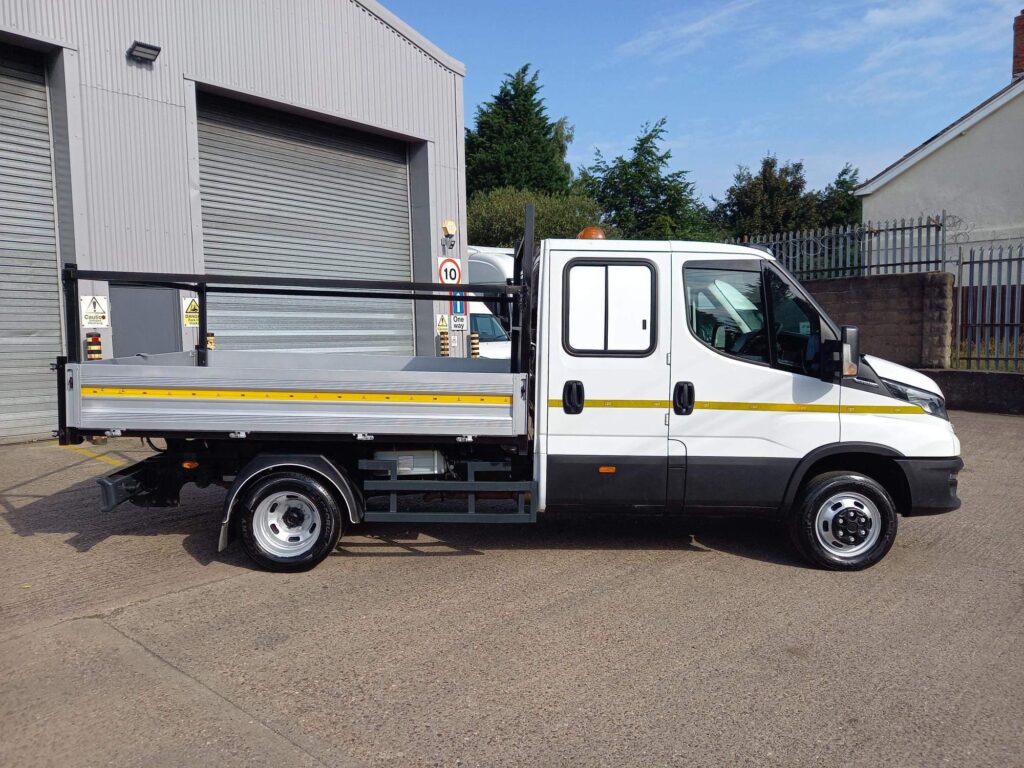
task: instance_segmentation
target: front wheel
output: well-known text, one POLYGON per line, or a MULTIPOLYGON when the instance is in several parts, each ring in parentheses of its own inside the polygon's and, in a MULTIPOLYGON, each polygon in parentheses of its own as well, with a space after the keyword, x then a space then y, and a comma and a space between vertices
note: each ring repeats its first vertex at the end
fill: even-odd
POLYGON ((294 471, 269 473, 256 480, 242 498, 239 513, 240 535, 245 551, 259 565, 271 571, 298 571, 310 569, 326 558, 335 547, 343 529, 344 519, 340 505, 332 493, 314 476, 294 471))
POLYGON ((794 544, 800 553, 814 564, 833 570, 860 570, 870 567, 882 559, 891 548, 897 532, 898 520, 895 504, 885 488, 876 481, 862 474, 850 472, 830 472, 814 477, 805 485, 790 516, 790 533, 794 544))

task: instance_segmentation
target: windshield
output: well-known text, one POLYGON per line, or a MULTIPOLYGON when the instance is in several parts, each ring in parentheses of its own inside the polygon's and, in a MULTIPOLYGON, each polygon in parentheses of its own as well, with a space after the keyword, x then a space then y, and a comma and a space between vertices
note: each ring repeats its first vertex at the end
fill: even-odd
POLYGON ((494 316, 489 314, 470 314, 471 327, 471 331, 477 333, 481 342, 488 342, 507 341, 509 338, 502 326, 494 316))

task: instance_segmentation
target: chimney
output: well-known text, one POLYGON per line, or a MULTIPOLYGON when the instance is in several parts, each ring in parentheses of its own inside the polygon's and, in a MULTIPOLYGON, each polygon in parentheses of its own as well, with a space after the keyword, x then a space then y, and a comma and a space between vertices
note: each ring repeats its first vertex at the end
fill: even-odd
POLYGON ((1012 61, 1012 79, 1017 79, 1024 76, 1024 9, 1014 20, 1013 56, 1012 61))

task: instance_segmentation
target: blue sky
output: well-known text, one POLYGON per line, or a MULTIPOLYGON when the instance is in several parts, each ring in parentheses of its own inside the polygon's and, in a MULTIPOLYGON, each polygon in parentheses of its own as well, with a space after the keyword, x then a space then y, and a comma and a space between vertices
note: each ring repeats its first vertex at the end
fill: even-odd
POLYGON ((816 187, 828 183, 847 160, 860 168, 863 181, 1009 82, 1013 18, 1024 4, 1022 0, 830 0, 806 3, 746 0, 684 2, 680 0, 514 0, 382 0, 389 9, 467 66, 465 89, 467 120, 471 123, 477 105, 492 96, 503 75, 528 62, 539 68, 550 115, 567 117, 577 131, 569 156, 574 167, 591 161, 595 147, 609 156, 625 152, 642 124, 666 116, 674 168, 688 170, 702 197, 722 195, 739 163, 755 165, 766 152, 805 162, 809 182, 816 187))

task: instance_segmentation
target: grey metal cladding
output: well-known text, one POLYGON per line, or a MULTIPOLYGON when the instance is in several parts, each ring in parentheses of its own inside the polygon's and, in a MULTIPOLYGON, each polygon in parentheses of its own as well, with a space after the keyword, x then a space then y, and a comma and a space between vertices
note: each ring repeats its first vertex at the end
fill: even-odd
POLYGON ((431 251, 427 272, 432 274, 438 224, 449 217, 459 223, 457 254, 465 249, 462 68, 374 2, 349 0, 174 0, 170 2, 140 2, 133 0, 6 0, 0 3, 0 29, 63 46, 71 78, 66 86, 70 134, 80 142, 74 188, 77 263, 85 269, 167 272, 206 272, 200 238, 194 235, 189 153, 196 130, 188 121, 189 82, 228 90, 414 139, 431 146, 429 236, 415 247, 431 251), (159 59, 150 67, 130 64, 124 55, 129 44, 137 39, 163 46, 159 59))
MULTIPOLYGON (((205 266, 208 273, 410 280, 412 276, 409 206, 409 176, 406 144, 395 140, 201 93, 198 105, 198 140, 205 266)), ((216 334, 218 349, 328 349, 358 352, 404 354, 413 352, 412 302, 258 296, 210 296, 210 330, 216 334)))
POLYGON ((0 442, 48 436, 56 426, 55 381, 48 364, 60 353, 61 340, 51 148, 47 92, 42 62, 33 56, 0 44, 0 273, 4 275, 0 288, 0 442))

